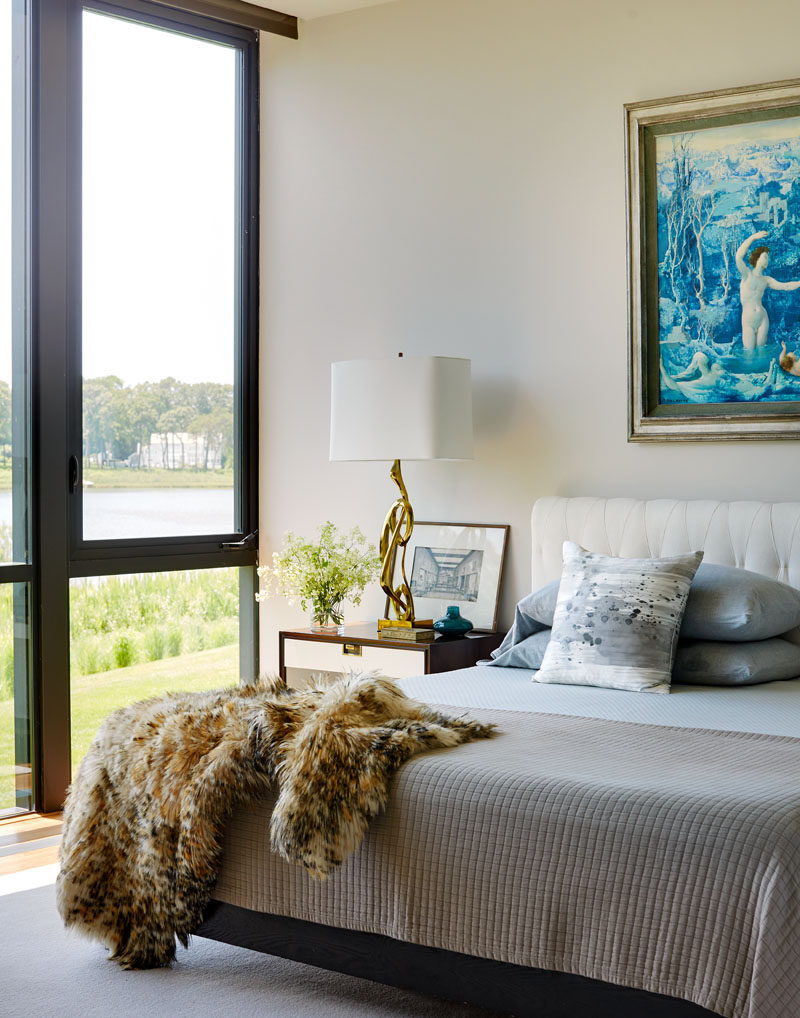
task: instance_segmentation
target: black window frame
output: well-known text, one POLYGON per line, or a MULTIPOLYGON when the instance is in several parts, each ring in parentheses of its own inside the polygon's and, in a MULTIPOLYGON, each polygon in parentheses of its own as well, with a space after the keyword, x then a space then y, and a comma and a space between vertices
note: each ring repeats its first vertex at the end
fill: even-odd
POLYGON ((24 577, 32 580, 34 803, 44 813, 60 808, 70 777, 69 580, 79 577, 219 567, 240 567, 240 677, 247 682, 258 676, 257 575, 258 464, 259 116, 258 75, 259 41, 255 30, 142 0, 29 0, 31 51, 31 307, 33 451, 33 564, 24 577), (83 540, 80 466, 82 459, 81 278, 81 64, 81 21, 85 9, 237 47, 238 79, 237 146, 239 242, 237 246, 236 287, 241 311, 237 328, 235 376, 235 531, 223 534, 99 541, 83 540))

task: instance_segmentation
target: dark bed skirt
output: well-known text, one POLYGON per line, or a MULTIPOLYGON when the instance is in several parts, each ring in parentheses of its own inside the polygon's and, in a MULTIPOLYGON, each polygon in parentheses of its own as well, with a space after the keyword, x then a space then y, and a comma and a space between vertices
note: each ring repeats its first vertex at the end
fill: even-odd
POLYGON ((404 942, 376 934, 341 929, 291 918, 262 913, 212 900, 196 935, 441 998, 473 1004, 525 1018, 683 1018, 720 1018, 714 1013, 686 1001, 573 975, 530 968, 404 942))

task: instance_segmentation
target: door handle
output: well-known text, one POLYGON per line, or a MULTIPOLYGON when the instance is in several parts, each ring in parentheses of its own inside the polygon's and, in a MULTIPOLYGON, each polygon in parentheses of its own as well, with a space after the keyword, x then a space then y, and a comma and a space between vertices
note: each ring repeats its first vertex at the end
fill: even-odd
POLYGON ((73 455, 69 457, 68 466, 68 489, 70 494, 74 494, 78 487, 79 479, 79 461, 77 455, 73 455))
POLYGON ((242 540, 234 542, 224 542, 220 543, 219 548, 224 551, 233 551, 247 549, 251 547, 253 543, 257 541, 258 533, 257 529, 242 539, 242 540))

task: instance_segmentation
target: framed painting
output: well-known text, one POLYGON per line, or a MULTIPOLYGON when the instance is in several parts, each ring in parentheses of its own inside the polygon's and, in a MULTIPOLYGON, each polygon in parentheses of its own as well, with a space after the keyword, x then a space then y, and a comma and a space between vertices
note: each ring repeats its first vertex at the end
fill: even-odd
POLYGON ((795 80, 625 105, 628 212, 630 440, 800 439, 800 80, 795 80))
MULTIPOLYGON (((509 525, 424 522, 416 521, 405 551, 405 568, 414 601, 414 610, 417 618, 438 618, 444 616, 449 605, 459 605, 462 616, 472 622, 475 630, 491 632, 495 631, 509 525)), ((387 597, 385 617, 389 617, 390 604, 387 597)), ((399 583, 399 564, 394 561, 398 574, 395 584, 399 583)))

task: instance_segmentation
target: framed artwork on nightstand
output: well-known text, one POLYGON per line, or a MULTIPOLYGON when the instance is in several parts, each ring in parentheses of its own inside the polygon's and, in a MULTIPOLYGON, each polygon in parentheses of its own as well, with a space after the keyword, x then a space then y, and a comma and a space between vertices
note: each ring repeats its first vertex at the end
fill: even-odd
MULTIPOLYGON (((495 632, 499 597, 510 525, 490 524, 470 524, 417 521, 405 550, 405 568, 414 601, 415 615, 419 618, 437 618, 443 616, 448 606, 457 604, 463 617, 471 621, 476 631, 495 632)), ((390 605, 387 597, 385 613, 389 618, 390 605)), ((400 565, 396 558, 395 569, 399 578, 400 565)))

